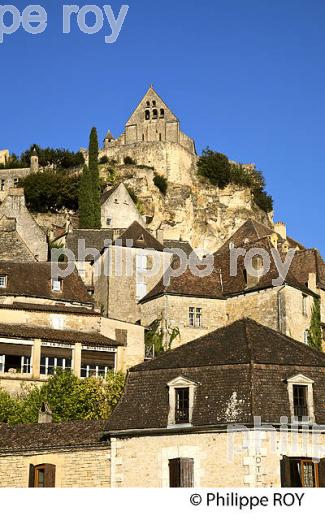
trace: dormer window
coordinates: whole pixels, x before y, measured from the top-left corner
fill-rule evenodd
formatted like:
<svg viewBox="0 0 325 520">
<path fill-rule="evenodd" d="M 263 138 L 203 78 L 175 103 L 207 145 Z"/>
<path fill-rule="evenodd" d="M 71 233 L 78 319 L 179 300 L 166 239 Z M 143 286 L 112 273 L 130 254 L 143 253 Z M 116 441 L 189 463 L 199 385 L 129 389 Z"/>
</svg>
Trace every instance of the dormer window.
<svg viewBox="0 0 325 520">
<path fill-rule="evenodd" d="M 314 381 L 307 377 L 301 374 L 287 379 L 291 417 L 293 422 L 315 422 L 314 411 L 313 388 Z"/>
<path fill-rule="evenodd" d="M 0 275 L 0 288 L 6 288 L 7 286 L 7 276 L 5 275 Z"/>
<path fill-rule="evenodd" d="M 169 391 L 169 404 L 168 427 L 176 427 L 182 425 L 190 426 L 191 424 L 193 411 L 195 390 L 197 384 L 181 376 L 176 378 L 168 383 Z"/>
<path fill-rule="evenodd" d="M 51 285 L 53 293 L 54 292 L 61 292 L 62 290 L 62 280 L 58 279 L 52 279 Z"/>
</svg>

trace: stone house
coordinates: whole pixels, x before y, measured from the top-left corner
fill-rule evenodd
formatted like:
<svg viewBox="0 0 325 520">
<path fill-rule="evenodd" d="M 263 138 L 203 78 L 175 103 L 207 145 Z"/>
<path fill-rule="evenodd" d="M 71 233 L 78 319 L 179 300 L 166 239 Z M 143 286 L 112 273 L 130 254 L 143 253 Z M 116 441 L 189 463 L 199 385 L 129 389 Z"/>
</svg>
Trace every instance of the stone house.
<svg viewBox="0 0 325 520">
<path fill-rule="evenodd" d="M 135 221 L 139 222 L 143 226 L 145 223 L 143 218 L 140 214 L 126 187 L 122 182 L 116 186 L 107 190 L 102 194 L 101 201 L 101 227 L 104 229 L 119 229 L 121 232 L 126 229 Z"/>
<path fill-rule="evenodd" d="M 12 188 L 17 188 L 20 180 L 23 179 L 32 173 L 37 173 L 39 170 L 39 161 L 35 148 L 30 159 L 30 168 L 6 169 L 0 168 L 0 201 L 4 200 Z M 0 164 L 4 164 L 9 158 L 9 154 L 8 150 L 0 151 Z"/>
<path fill-rule="evenodd" d="M 12 426 L 0 425 L 0 487 L 15 487 L 19 488 L 36 487 L 59 487 L 64 488 L 81 487 L 110 487 L 110 443 L 108 437 L 103 434 L 106 428 L 106 421 L 74 421 L 76 422 L 58 423 L 32 424 Z"/>
<path fill-rule="evenodd" d="M 0 207 L 0 257 L 4 260 L 16 260 L 21 262 L 33 260 L 43 262 L 48 260 L 48 246 L 47 235 L 44 231 L 38 224 L 26 206 L 23 188 L 9 188 L 4 199 Z"/>
<path fill-rule="evenodd" d="M 167 337 L 170 330 L 178 329 L 180 333 L 173 343 L 174 347 L 203 335 L 219 326 L 225 325 L 241 318 L 249 317 L 265 325 L 281 332 L 299 341 L 307 342 L 313 307 L 315 298 L 321 298 L 322 319 L 324 323 L 324 294 L 325 272 L 324 263 L 317 251 L 296 248 L 295 254 L 286 277 L 279 281 L 279 271 L 272 254 L 275 249 L 283 262 L 288 246 L 276 233 L 259 224 L 248 221 L 236 235 L 235 239 L 242 233 L 242 239 L 234 242 L 230 241 L 213 256 L 214 267 L 212 273 L 204 277 L 198 277 L 189 269 L 177 277 L 173 276 L 173 265 L 170 269 L 171 277 L 168 285 L 164 281 L 166 274 L 158 283 L 139 303 L 141 307 L 141 323 L 149 328 L 156 319 L 161 320 L 161 326 Z M 256 276 L 252 276 L 247 272 L 243 255 L 237 258 L 236 274 L 231 274 L 232 254 L 235 247 L 242 247 L 244 253 L 254 249 L 262 250 L 270 258 L 270 265 L 267 273 L 259 275 L 257 271 L 259 266 L 255 264 Z M 250 230 L 256 227 L 260 231 L 264 228 L 264 235 L 250 235 Z M 297 243 L 290 239 L 290 247 Z"/>
<path fill-rule="evenodd" d="M 124 394 L 108 421 L 78 421 L 68 423 L 0 426 L 0 487 L 199 487 L 325 487 L 325 411 L 323 406 L 325 395 L 325 355 L 279 333 L 245 318 L 230 325 L 130 369 L 128 375 Z"/>
<path fill-rule="evenodd" d="M 61 278 L 53 277 L 50 263 L 20 263 L 0 262 L 0 383 L 11 392 L 19 392 L 22 382 L 41 384 L 59 367 L 73 371 L 77 376 L 86 377 L 93 375 L 102 377 L 109 370 L 113 369 L 125 371 L 132 365 L 141 362 L 144 358 L 144 332 L 142 327 L 116 320 L 105 320 L 95 308 L 95 304 L 75 268 L 68 276 Z"/>
<path fill-rule="evenodd" d="M 132 368 L 129 372 L 125 392 L 108 423 L 112 452 L 111 487 L 281 487 L 325 487 L 325 411 L 323 406 L 325 397 L 325 355 L 249 319 L 244 319 L 222 328 L 145 363 Z M 298 442 L 293 441 L 294 433 Z"/>
<path fill-rule="evenodd" d="M 104 316 L 135 323 L 140 320 L 140 308 L 138 303 L 157 283 L 169 265 L 173 254 L 139 223 L 135 220 L 123 234 L 110 245 L 104 248 L 99 258 L 93 264 L 94 296 L 97 305 L 101 310 Z"/>
</svg>

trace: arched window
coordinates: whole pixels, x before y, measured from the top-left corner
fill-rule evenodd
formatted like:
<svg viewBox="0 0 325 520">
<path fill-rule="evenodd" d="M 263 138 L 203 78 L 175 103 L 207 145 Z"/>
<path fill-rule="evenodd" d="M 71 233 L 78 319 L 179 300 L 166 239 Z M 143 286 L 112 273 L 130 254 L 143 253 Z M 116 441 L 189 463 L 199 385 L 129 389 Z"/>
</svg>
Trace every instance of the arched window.
<svg viewBox="0 0 325 520">
<path fill-rule="evenodd" d="M 146 110 L 145 113 L 145 120 L 150 120 L 150 110 Z"/>
<path fill-rule="evenodd" d="M 158 117 L 158 111 L 159 110 L 155 109 L 153 111 L 153 119 L 157 119 Z"/>
<path fill-rule="evenodd" d="M 155 107 L 156 107 L 156 102 L 154 99 L 152 102 L 152 106 Z"/>
<path fill-rule="evenodd" d="M 165 113 L 164 109 L 160 109 L 160 117 L 163 118 L 164 118 L 165 114 Z"/>
<path fill-rule="evenodd" d="M 147 101 L 146 104 L 147 107 L 150 107 L 150 101 Z"/>
<path fill-rule="evenodd" d="M 162 135 L 163 134 L 159 133 L 159 141 L 162 141 Z"/>
</svg>

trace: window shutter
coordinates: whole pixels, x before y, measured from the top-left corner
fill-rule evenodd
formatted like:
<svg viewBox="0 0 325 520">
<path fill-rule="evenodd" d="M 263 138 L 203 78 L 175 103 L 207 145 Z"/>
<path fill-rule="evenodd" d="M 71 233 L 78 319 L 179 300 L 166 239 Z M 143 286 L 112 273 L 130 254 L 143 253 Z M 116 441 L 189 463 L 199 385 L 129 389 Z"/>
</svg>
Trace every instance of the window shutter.
<svg viewBox="0 0 325 520">
<path fill-rule="evenodd" d="M 35 466 L 32 464 L 30 464 L 29 467 L 29 482 L 28 486 L 29 488 L 33 488 L 34 487 L 35 477 Z"/>
<path fill-rule="evenodd" d="M 55 480 L 56 466 L 51 464 L 45 464 L 44 481 L 44 487 L 46 488 L 51 487 L 55 487 Z"/>
<path fill-rule="evenodd" d="M 180 459 L 173 459 L 169 460 L 169 469 L 170 483 L 170 487 L 173 488 L 180 487 Z"/>
<path fill-rule="evenodd" d="M 180 458 L 176 459 L 169 460 L 170 487 L 182 487 L 180 488 L 193 487 L 194 485 L 194 460 L 189 458 Z"/>
<path fill-rule="evenodd" d="M 290 461 L 289 457 L 283 456 L 283 458 L 280 462 L 281 478 L 281 487 L 291 487 L 291 478 Z"/>
<path fill-rule="evenodd" d="M 325 458 L 324 458 L 320 460 L 318 468 L 319 470 L 319 487 L 325 487 Z"/>
</svg>

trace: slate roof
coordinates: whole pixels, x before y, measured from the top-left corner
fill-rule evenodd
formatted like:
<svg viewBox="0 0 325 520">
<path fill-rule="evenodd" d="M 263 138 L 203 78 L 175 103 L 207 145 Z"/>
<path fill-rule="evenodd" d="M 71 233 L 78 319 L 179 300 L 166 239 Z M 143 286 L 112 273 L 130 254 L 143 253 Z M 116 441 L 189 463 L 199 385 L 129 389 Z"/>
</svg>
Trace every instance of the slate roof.
<svg viewBox="0 0 325 520">
<path fill-rule="evenodd" d="M 35 262 L 21 263 L 0 261 L 0 275 L 7 275 L 7 287 L 0 287 L 0 297 L 9 295 L 16 296 L 22 296 L 54 300 L 92 304 L 94 303 L 78 273 L 76 269 L 68 276 L 62 280 L 62 291 L 58 292 L 52 290 L 51 282 L 52 276 L 51 272 L 52 266 L 50 262 Z M 64 269 L 67 264 L 61 264 L 59 268 Z"/>
<path fill-rule="evenodd" d="M 120 185 L 121 184 L 119 184 L 114 187 L 103 192 L 102 196 L 100 201 L 101 205 L 105 203 L 117 189 Z"/>
<path fill-rule="evenodd" d="M 13 452 L 33 451 L 66 448 L 72 449 L 105 446 L 109 446 L 107 435 L 103 435 L 106 428 L 107 421 L 102 420 L 100 421 L 78 421 L 58 423 L 38 424 L 24 424 L 9 426 L 4 424 L 0 424 L 0 453 Z"/>
<path fill-rule="evenodd" d="M 112 339 L 95 332 L 94 333 L 82 332 L 74 330 L 59 330 L 48 328 L 29 326 L 17 324 L 11 325 L 0 323 L 0 336 L 4 337 L 20 339 L 41 339 L 45 341 L 63 343 L 68 344 L 81 343 L 84 345 L 90 345 L 112 347 L 117 347 L 121 344 Z"/>
<path fill-rule="evenodd" d="M 104 248 L 105 240 L 113 241 L 113 230 L 111 229 L 92 230 L 84 229 L 76 229 L 72 231 L 74 232 L 68 234 L 66 238 L 66 248 L 72 251 L 75 256 L 76 260 L 78 260 L 78 240 L 85 240 L 85 248 L 92 248 L 98 251 L 97 259 Z M 84 261 L 93 261 L 94 259 L 92 255 L 88 255 Z"/>
<path fill-rule="evenodd" d="M 35 257 L 21 238 L 17 231 L 15 230 L 13 231 L 0 231 L 0 261 L 5 261 L 30 262 L 35 261 Z"/>
<path fill-rule="evenodd" d="M 183 376 L 196 384 L 192 423 L 193 428 L 202 428 L 223 427 L 230 423 L 252 424 L 254 416 L 260 416 L 263 422 L 279 424 L 281 416 L 290 416 L 290 406 L 286 381 L 290 377 L 302 373 L 314 381 L 314 398 L 316 422 L 325 425 L 325 410 L 323 405 L 325 397 L 325 355 L 249 319 L 243 319 L 166 353 L 149 362 L 143 363 L 130 369 L 124 394 L 108 422 L 109 431 L 122 434 L 130 429 L 140 434 L 148 430 L 165 430 L 171 433 L 171 429 L 167 429 L 169 409 L 168 383 L 179 376 Z"/>
<path fill-rule="evenodd" d="M 39 304 L 35 304 L 23 302 L 16 302 L 16 301 L 11 304 L 0 303 L 0 309 L 25 310 L 33 312 L 42 312 L 60 314 L 60 313 L 69 314 L 76 314 L 96 316 L 96 315 L 100 316 L 100 312 L 88 307 L 77 306 L 58 304 L 45 305 Z"/>
<path fill-rule="evenodd" d="M 149 232 L 139 223 L 135 220 L 125 231 L 118 239 L 118 244 L 124 247 L 130 247 L 126 241 L 132 241 L 133 245 L 132 247 L 140 249 L 149 249 L 159 251 L 164 251 L 164 246 Z"/>
</svg>

